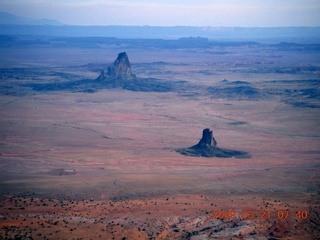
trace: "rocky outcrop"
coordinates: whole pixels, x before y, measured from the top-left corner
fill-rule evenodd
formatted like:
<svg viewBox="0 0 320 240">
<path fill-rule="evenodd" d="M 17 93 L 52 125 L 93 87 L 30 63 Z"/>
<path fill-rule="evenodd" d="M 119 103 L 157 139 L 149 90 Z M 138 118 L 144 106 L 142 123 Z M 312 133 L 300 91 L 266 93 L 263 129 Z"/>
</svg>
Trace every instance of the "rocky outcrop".
<svg viewBox="0 0 320 240">
<path fill-rule="evenodd" d="M 240 158 L 249 158 L 250 154 L 240 151 L 225 149 L 217 147 L 217 143 L 213 136 L 213 135 L 212 131 L 208 128 L 207 128 L 203 130 L 202 137 L 199 142 L 199 143 L 191 147 L 187 148 L 176 149 L 178 150 L 176 151 L 186 156 L 203 157 L 210 157 L 227 158 L 231 157 Z"/>
<path fill-rule="evenodd" d="M 105 89 L 121 88 L 127 90 L 133 91 L 150 92 L 160 92 L 181 91 L 185 91 L 186 83 L 182 81 L 176 82 L 172 81 L 168 81 L 152 78 L 140 78 L 136 77 L 136 75 L 132 73 L 131 66 L 127 53 L 123 52 L 119 53 L 117 58 L 114 62 L 113 66 L 108 67 L 106 70 L 102 70 L 100 74 L 97 78 L 93 80 L 89 79 L 83 79 L 75 81 L 71 81 L 52 83 L 45 83 L 43 84 L 33 83 L 26 85 L 36 91 L 49 91 L 68 90 L 74 92 L 80 92 L 93 93 Z M 100 67 L 95 70 L 101 69 L 101 65 L 98 66 Z M 194 87 L 193 86 L 186 88 L 190 89 Z"/>
<path fill-rule="evenodd" d="M 136 76 L 132 74 L 131 67 L 128 56 L 125 52 L 121 52 L 123 53 L 119 53 L 117 58 L 114 63 L 114 66 L 107 67 L 109 68 L 105 74 L 105 71 L 101 71 L 101 73 L 97 80 L 106 82 L 107 83 L 112 85 L 112 87 L 122 87 L 126 85 L 130 84 L 130 81 L 135 80 Z"/>
<path fill-rule="evenodd" d="M 203 130 L 202 137 L 198 144 L 196 145 L 199 147 L 207 147 L 205 146 L 210 147 L 208 146 L 216 147 L 217 143 L 213 137 L 212 131 L 208 128 L 207 128 Z"/>
<path fill-rule="evenodd" d="M 114 68 L 110 68 L 110 66 L 108 70 L 108 75 L 110 75 L 112 77 L 126 79 L 134 79 L 135 77 L 134 73 L 133 75 L 131 69 L 131 65 L 129 61 L 129 59 L 126 53 L 124 52 L 120 53 L 119 53 L 118 57 L 115 61 L 114 64 Z"/>
</svg>

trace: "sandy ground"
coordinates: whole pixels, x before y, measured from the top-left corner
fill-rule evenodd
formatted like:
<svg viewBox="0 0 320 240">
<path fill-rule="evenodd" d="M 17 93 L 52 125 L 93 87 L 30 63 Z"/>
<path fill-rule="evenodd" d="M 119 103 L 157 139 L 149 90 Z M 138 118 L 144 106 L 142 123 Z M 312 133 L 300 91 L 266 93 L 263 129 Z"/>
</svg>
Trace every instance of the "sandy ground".
<svg viewBox="0 0 320 240">
<path fill-rule="evenodd" d="M 1 214 L 1 234 L 3 238 L 13 238 L 17 236 L 22 236 L 26 239 L 155 239 L 284 239 L 316 239 L 319 233 L 319 221 L 318 208 L 312 203 L 298 204 L 294 201 L 287 203 L 266 198 L 254 197 L 250 194 L 240 196 L 232 195 L 219 196 L 199 195 L 193 194 L 191 195 L 177 195 L 165 197 L 118 200 L 114 201 L 90 200 L 65 200 L 36 198 L 28 196 L 1 197 L 2 210 Z"/>
<path fill-rule="evenodd" d="M 40 94 L 19 98 L 2 96 L 1 131 L 2 135 L 1 154 L 1 233 L 2 237 L 18 235 L 40 239 L 113 239 L 150 239 L 272 239 L 314 239 L 319 233 L 319 140 L 315 135 L 319 128 L 316 124 L 316 110 L 298 110 L 277 101 L 236 101 L 214 100 L 206 97 L 182 98 L 173 93 L 138 93 L 120 90 L 110 90 L 93 94 L 77 93 L 60 93 Z M 174 149 L 190 146 L 198 142 L 204 127 L 211 127 L 220 147 L 246 151 L 253 156 L 248 159 L 228 159 L 187 157 L 177 153 Z M 70 174 L 63 170 L 76 170 Z"/>
<path fill-rule="evenodd" d="M 319 152 L 320 141 L 319 108 L 294 107 L 285 103 L 279 95 L 254 101 L 221 99 L 208 95 L 192 95 L 177 93 L 145 93 L 113 89 L 94 93 L 48 92 L 28 92 L 24 96 L 0 95 L 0 239 L 219 239 L 317 239 L 320 235 L 319 217 L 320 213 L 320 183 Z M 317 79 L 320 73 L 310 72 L 295 74 L 274 72 L 275 68 L 286 68 L 319 63 L 319 56 L 317 52 L 274 51 L 268 47 L 231 47 L 227 49 L 188 50 L 165 50 L 131 49 L 127 51 L 132 63 L 134 73 L 141 77 L 153 77 L 173 81 L 182 80 L 203 86 L 211 86 L 226 78 L 230 81 L 243 80 L 252 83 L 269 80 L 300 80 Z M 88 78 L 93 79 L 99 75 L 80 66 L 90 63 L 111 63 L 119 52 L 124 51 L 120 46 L 108 49 L 50 49 L 33 48 L 1 49 L 0 59 L 4 67 L 30 68 L 32 70 L 6 73 L 2 79 L 14 86 L 18 82 L 34 82 L 71 81 L 55 74 L 55 72 L 78 74 L 74 79 Z M 230 158 L 226 159 L 189 157 L 176 153 L 176 149 L 189 147 L 199 142 L 203 128 L 211 128 L 219 147 L 249 152 L 253 158 L 243 159 Z M 159 61 L 169 64 L 152 64 Z"/>
</svg>

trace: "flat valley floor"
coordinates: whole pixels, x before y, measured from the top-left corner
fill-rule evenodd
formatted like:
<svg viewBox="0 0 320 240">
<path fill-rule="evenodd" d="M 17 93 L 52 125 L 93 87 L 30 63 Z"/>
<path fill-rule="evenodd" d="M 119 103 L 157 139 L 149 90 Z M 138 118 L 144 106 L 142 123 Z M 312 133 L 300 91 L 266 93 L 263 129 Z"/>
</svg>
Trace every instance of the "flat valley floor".
<svg viewBox="0 0 320 240">
<path fill-rule="evenodd" d="M 282 50 L 268 46 L 245 46 L 218 46 L 211 49 L 152 49 L 126 48 L 119 46 L 105 46 L 98 48 L 5 48 L 1 49 L 0 138 L 0 239 L 317 239 L 320 234 L 320 151 L 319 72 L 320 62 L 319 51 L 290 49 Z M 144 92 L 121 89 L 102 89 L 92 92 L 82 92 L 69 90 L 41 91 L 33 90 L 28 84 L 64 83 L 84 79 L 96 79 L 99 74 L 99 66 L 108 66 L 121 51 L 126 51 L 131 61 L 133 73 L 140 77 L 181 83 L 183 87 L 166 92 Z M 252 158 L 218 158 L 190 157 L 179 154 L 176 150 L 194 145 L 200 140 L 203 128 L 211 128 L 219 147 L 248 152 Z"/>
</svg>

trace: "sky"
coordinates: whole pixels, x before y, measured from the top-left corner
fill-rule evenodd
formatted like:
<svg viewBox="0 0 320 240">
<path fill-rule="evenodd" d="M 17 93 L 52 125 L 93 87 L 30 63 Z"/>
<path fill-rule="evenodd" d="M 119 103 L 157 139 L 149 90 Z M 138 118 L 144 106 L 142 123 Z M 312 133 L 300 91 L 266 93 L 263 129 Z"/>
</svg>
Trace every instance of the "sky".
<svg viewBox="0 0 320 240">
<path fill-rule="evenodd" d="M 64 24 L 79 25 L 129 25 L 142 26 L 146 25 L 153 26 L 202 26 L 225 27 L 261 27 L 320 26 L 320 0 L 209 0 L 0 0 L 0 11 L 9 13 L 23 17 L 42 19 L 43 18 L 54 19 Z"/>
</svg>

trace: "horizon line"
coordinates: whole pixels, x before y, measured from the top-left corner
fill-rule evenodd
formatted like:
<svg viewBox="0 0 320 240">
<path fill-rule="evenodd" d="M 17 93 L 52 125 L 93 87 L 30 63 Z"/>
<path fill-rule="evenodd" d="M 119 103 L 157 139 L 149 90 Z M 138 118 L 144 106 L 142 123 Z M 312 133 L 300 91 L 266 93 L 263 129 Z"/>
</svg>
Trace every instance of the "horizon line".
<svg viewBox="0 0 320 240">
<path fill-rule="evenodd" d="M 320 28 L 320 24 L 319 26 L 307 26 L 303 25 L 299 26 L 214 26 L 206 25 L 208 26 L 202 25 L 203 26 L 185 25 L 174 25 L 170 26 L 158 25 L 117 25 L 113 24 L 107 25 L 87 25 L 67 24 L 62 23 L 58 24 L 14 24 L 0 23 L 0 25 L 4 26 L 42 26 L 63 27 L 67 26 L 74 27 L 148 27 L 169 28 L 183 27 L 196 28 L 210 28 L 214 29 L 225 28 L 265 28 L 263 29 L 272 28 Z M 45 19 L 48 20 L 52 20 L 50 19 Z"/>
</svg>

